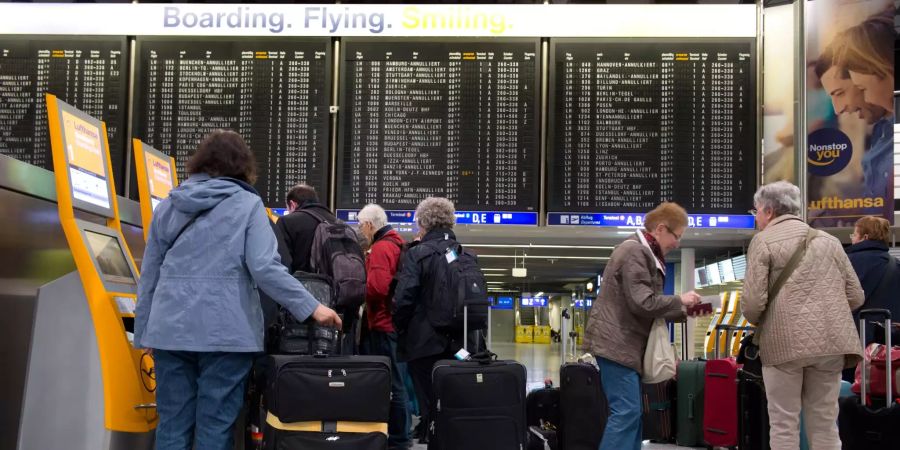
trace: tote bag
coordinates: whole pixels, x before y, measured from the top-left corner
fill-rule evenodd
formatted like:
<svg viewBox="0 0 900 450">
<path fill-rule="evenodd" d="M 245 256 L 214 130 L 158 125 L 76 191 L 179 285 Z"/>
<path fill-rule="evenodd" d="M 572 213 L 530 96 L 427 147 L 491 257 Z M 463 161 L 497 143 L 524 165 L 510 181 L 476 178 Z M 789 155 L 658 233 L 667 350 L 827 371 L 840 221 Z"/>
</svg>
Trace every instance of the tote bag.
<svg viewBox="0 0 900 450">
<path fill-rule="evenodd" d="M 643 360 L 643 366 L 642 383 L 651 384 L 659 383 L 674 378 L 676 373 L 676 359 L 674 346 L 669 339 L 669 330 L 665 320 L 661 318 L 656 318 L 652 324 Z"/>
</svg>

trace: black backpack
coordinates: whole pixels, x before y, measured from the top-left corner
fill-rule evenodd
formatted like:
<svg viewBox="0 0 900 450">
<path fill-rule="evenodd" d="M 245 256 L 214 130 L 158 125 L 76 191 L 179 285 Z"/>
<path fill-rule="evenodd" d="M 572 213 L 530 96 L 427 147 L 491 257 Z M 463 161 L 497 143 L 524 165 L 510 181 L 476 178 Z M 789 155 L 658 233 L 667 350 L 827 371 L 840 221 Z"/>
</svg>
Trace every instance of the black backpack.
<svg viewBox="0 0 900 450">
<path fill-rule="evenodd" d="M 435 329 L 447 332 L 459 332 L 463 330 L 464 307 L 468 307 L 468 330 L 483 329 L 487 324 L 488 303 L 485 278 L 478 264 L 476 256 L 462 247 L 459 243 L 450 238 L 438 241 L 425 241 L 420 244 L 431 249 L 435 255 L 432 259 L 430 278 L 425 282 L 428 287 L 425 301 L 428 320 Z M 455 259 L 450 251 L 455 252 Z"/>
<path fill-rule="evenodd" d="M 340 350 L 339 333 L 338 329 L 317 325 L 313 319 L 309 318 L 302 322 L 298 321 L 286 308 L 279 306 L 277 316 L 269 334 L 272 340 L 267 346 L 268 353 L 277 354 L 297 354 L 301 355 L 338 354 Z M 332 279 L 325 275 L 297 271 L 294 276 L 319 303 L 329 307 L 333 306 L 334 291 Z"/>
<path fill-rule="evenodd" d="M 364 303 L 366 288 L 366 272 L 363 253 L 358 241 L 356 232 L 344 222 L 339 220 L 331 222 L 312 211 L 300 209 L 300 211 L 313 217 L 320 222 L 315 230 L 310 253 L 310 263 L 312 270 L 316 273 L 328 276 L 333 280 L 335 293 L 332 307 L 340 311 L 356 311 Z"/>
</svg>

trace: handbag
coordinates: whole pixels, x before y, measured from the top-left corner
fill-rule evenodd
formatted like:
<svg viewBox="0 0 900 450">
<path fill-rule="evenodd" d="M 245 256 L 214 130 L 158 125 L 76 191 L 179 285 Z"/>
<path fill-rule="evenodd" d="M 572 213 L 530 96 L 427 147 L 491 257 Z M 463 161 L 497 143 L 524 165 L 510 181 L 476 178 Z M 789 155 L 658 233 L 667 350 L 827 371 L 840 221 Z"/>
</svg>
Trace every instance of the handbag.
<svg viewBox="0 0 900 450">
<path fill-rule="evenodd" d="M 818 234 L 817 230 L 809 228 L 805 240 L 801 242 L 797 249 L 795 250 L 787 264 L 769 290 L 769 303 L 763 316 L 757 325 L 757 331 L 763 322 L 766 312 L 770 311 L 780 291 L 787 280 L 802 260 L 812 239 Z M 757 332 L 746 334 L 742 339 L 738 355 L 737 362 L 743 365 L 743 370 L 753 375 L 762 377 L 762 362 L 759 356 L 760 351 Z"/>
<path fill-rule="evenodd" d="M 861 394 L 861 372 L 863 363 L 868 366 L 868 380 L 867 393 L 873 396 L 886 396 L 886 380 L 887 376 L 886 363 L 887 358 L 890 357 L 893 372 L 892 389 L 894 391 L 891 395 L 895 398 L 900 398 L 900 387 L 897 383 L 900 372 L 900 346 L 892 346 L 889 352 L 885 344 L 872 343 L 865 349 L 864 360 L 856 367 L 855 380 L 850 390 L 856 394 Z"/>
<path fill-rule="evenodd" d="M 674 347 L 669 338 L 669 330 L 665 319 L 661 318 L 656 318 L 651 326 L 647 347 L 644 354 L 643 361 L 643 365 L 642 382 L 648 384 L 655 384 L 674 378 L 676 373 L 676 359 Z"/>
</svg>

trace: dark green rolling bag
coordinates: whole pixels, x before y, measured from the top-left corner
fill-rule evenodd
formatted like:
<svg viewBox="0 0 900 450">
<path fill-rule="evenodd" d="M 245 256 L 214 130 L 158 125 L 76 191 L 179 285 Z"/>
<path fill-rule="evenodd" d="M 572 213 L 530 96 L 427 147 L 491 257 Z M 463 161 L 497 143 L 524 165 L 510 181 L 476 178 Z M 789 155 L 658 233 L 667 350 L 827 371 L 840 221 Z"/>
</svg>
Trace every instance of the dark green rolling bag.
<svg viewBox="0 0 900 450">
<path fill-rule="evenodd" d="M 677 368 L 677 391 L 676 404 L 677 408 L 676 419 L 676 441 L 678 445 L 691 447 L 703 445 L 703 416 L 704 394 L 704 375 L 706 360 L 690 360 L 688 361 L 680 361 Z"/>
<path fill-rule="evenodd" d="M 706 361 L 702 359 L 687 360 L 685 354 L 688 347 L 687 324 L 681 323 L 681 353 L 683 360 L 678 363 L 676 374 L 676 417 L 675 438 L 676 444 L 680 446 L 693 447 L 704 445 L 703 432 L 705 371 Z"/>
</svg>

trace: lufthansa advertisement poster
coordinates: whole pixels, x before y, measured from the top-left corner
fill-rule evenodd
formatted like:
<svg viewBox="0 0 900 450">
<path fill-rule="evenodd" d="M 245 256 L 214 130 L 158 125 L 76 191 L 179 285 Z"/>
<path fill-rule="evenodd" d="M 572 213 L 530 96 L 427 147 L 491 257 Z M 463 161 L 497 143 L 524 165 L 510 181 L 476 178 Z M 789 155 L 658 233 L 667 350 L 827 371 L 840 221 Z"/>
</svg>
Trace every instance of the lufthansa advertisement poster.
<svg viewBox="0 0 900 450">
<path fill-rule="evenodd" d="M 852 226 L 858 218 L 868 215 L 883 217 L 893 222 L 894 198 L 893 194 L 894 52 L 895 29 L 894 20 L 895 8 L 892 1 L 884 0 L 807 2 L 807 117 L 808 137 L 807 160 L 809 188 L 808 216 L 810 224 L 816 227 Z"/>
</svg>

